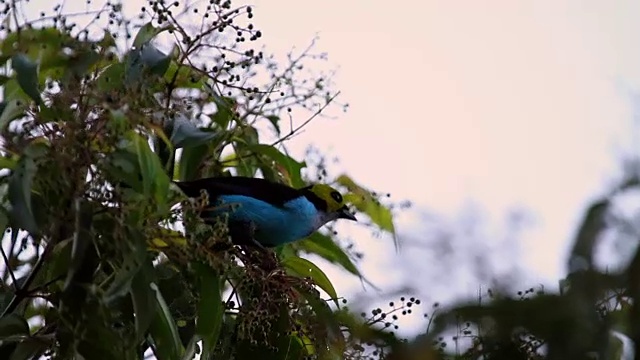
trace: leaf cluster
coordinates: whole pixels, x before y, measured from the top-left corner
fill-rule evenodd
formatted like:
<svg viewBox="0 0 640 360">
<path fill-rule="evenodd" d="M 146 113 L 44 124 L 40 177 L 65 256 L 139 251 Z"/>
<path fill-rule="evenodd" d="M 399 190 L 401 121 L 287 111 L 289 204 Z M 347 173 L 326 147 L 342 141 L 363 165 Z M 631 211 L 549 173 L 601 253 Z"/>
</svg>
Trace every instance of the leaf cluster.
<svg viewBox="0 0 640 360">
<path fill-rule="evenodd" d="M 263 36 L 251 23 L 242 25 L 239 18 L 253 19 L 252 7 L 233 7 L 229 1 L 213 1 L 197 5 L 153 1 L 143 8 L 138 22 L 124 18 L 121 5 L 109 2 L 96 14 L 86 27 L 80 28 L 57 6 L 53 15 L 25 22 L 15 2 L 5 4 L 12 15 L 0 31 L 1 96 L 0 109 L 0 133 L 3 139 L 0 157 L 0 227 L 6 231 L 3 240 L 3 281 L 0 290 L 0 358 L 15 359 L 40 358 L 138 359 L 152 352 L 157 359 L 191 359 L 197 354 L 203 359 L 292 359 L 340 357 L 354 338 L 349 335 L 369 325 L 339 309 L 339 296 L 325 272 L 301 255 L 315 254 L 361 278 L 353 255 L 333 241 L 336 235 L 318 233 L 298 243 L 282 247 L 265 257 L 245 249 L 219 246 L 228 244 L 224 225 L 206 226 L 196 215 L 198 204 L 187 202 L 171 181 L 226 175 L 260 176 L 296 187 L 306 184 L 306 162 L 290 157 L 284 143 L 334 102 L 337 93 L 328 90 L 329 78 L 299 79 L 303 62 L 315 58 L 307 51 L 291 58 L 283 69 L 261 51 L 245 46 Z M 344 174 L 334 184 L 352 192 L 353 205 L 370 218 L 372 228 L 395 235 L 391 212 L 375 195 Z M 294 127 L 290 108 L 311 109 L 311 115 Z M 100 17 L 109 19 L 102 32 L 92 31 Z M 266 142 L 262 124 L 268 125 L 276 139 Z M 283 116 L 290 116 L 290 131 L 281 131 Z M 202 13 L 199 27 L 185 15 Z M 268 75 L 266 84 L 260 84 L 260 74 Z"/>
</svg>

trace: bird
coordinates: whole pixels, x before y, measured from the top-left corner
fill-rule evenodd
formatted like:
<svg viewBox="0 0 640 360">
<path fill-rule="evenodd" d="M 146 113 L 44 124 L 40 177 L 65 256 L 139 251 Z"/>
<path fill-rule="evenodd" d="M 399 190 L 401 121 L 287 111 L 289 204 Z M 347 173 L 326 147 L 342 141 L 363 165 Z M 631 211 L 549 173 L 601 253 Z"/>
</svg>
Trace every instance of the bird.
<svg viewBox="0 0 640 360">
<path fill-rule="evenodd" d="M 271 248 L 301 240 L 310 235 L 328 222 L 340 219 L 357 221 L 356 217 L 350 212 L 341 193 L 329 185 L 323 184 L 315 184 L 300 188 L 296 188 L 261 178 L 237 176 L 203 178 L 190 181 L 173 181 L 188 198 L 200 198 L 205 194 L 208 199 L 200 214 L 205 223 L 213 224 L 220 218 L 226 218 L 227 226 L 232 242 L 237 245 L 255 245 L 261 248 Z"/>
</svg>

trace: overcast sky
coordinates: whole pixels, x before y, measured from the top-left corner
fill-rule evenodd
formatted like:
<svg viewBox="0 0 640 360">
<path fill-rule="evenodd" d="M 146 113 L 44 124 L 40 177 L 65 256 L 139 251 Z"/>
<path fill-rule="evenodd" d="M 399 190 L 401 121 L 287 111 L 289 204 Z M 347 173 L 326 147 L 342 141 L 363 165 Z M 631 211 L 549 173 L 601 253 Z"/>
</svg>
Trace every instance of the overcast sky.
<svg viewBox="0 0 640 360">
<path fill-rule="evenodd" d="M 554 287 L 564 272 L 565 251 L 588 199 L 599 194 L 616 175 L 618 155 L 630 149 L 634 110 L 632 95 L 640 86 L 640 1 L 555 0 L 501 1 L 397 0 L 393 2 L 357 0 L 343 1 L 255 0 L 255 25 L 264 32 L 263 40 L 270 52 L 283 54 L 293 47 L 305 48 L 316 34 L 321 37 L 316 49 L 329 53 L 329 63 L 340 68 L 335 80 L 343 101 L 350 102 L 350 110 L 335 120 L 313 122 L 304 134 L 292 140 L 291 145 L 300 155 L 311 141 L 342 159 L 335 172 L 343 170 L 373 189 L 390 192 L 396 200 L 409 199 L 416 204 L 415 210 L 400 217 L 398 226 L 401 233 L 415 233 L 422 230 L 421 210 L 454 215 L 471 200 L 487 211 L 487 223 L 498 223 L 512 206 L 527 207 L 535 216 L 535 225 L 501 257 L 505 263 L 518 263 L 532 283 L 540 282 Z M 406 277 L 408 267 L 417 280 L 433 272 L 424 252 L 395 256 L 388 240 L 376 240 L 355 231 L 357 244 L 368 256 L 362 267 L 370 279 L 388 288 Z M 348 294 L 360 290 L 358 283 L 347 279 L 336 282 L 339 292 Z M 125 6 L 134 13 L 142 6 L 141 1 L 130 1 Z M 51 3 L 38 0 L 29 5 L 46 4 L 48 10 Z M 477 284 L 460 284 L 471 291 Z M 338 273 L 326 269 L 334 280 Z"/>
<path fill-rule="evenodd" d="M 554 287 L 564 272 L 566 250 L 587 201 L 600 194 L 617 175 L 619 154 L 630 149 L 634 109 L 632 95 L 640 87 L 640 3 L 636 1 L 428 1 L 328 1 L 256 0 L 256 20 L 271 51 L 286 52 L 292 45 L 305 46 L 316 33 L 320 35 L 318 49 L 328 52 L 330 62 L 341 67 L 335 82 L 352 108 L 337 121 L 318 121 L 292 144 L 302 149 L 310 140 L 331 148 L 341 159 L 341 167 L 373 188 L 391 192 L 395 199 L 411 199 L 420 208 L 453 214 L 471 199 L 489 211 L 487 222 L 499 222 L 511 206 L 524 206 L 535 214 L 535 225 L 522 238 L 518 252 L 502 261 L 520 263 L 534 286 L 538 282 Z M 404 265 L 389 254 L 390 248 L 378 246 L 363 266 L 380 280 Z M 399 230 L 421 229 L 419 217 L 406 216 Z M 377 240 L 358 238 L 359 247 L 381 243 Z M 430 272 L 428 261 L 419 264 L 425 273 Z"/>
</svg>

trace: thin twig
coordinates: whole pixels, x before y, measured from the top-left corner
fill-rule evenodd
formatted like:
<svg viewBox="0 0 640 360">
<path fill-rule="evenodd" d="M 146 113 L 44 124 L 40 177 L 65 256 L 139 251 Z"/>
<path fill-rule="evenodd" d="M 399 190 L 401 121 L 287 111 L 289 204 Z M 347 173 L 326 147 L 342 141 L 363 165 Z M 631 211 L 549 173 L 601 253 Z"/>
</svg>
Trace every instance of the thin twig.
<svg viewBox="0 0 640 360">
<path fill-rule="evenodd" d="M 325 104 L 300 125 L 295 128 L 290 130 L 289 134 L 273 142 L 270 146 L 274 146 L 279 144 L 287 140 L 300 133 L 300 130 L 322 113 L 332 102 L 341 92 L 337 92 L 337 93 L 327 100 L 326 104 Z M 258 153 L 252 152 L 242 156 L 237 156 L 233 158 L 228 160 L 223 161 L 219 162 L 224 165 L 226 163 L 236 161 L 240 161 L 249 158 L 258 156 Z"/>
<path fill-rule="evenodd" d="M 294 129 L 291 130 L 289 134 L 272 143 L 271 146 L 274 146 L 287 140 L 293 136 L 304 127 L 324 111 L 340 93 L 339 90 L 337 93 L 327 100 L 327 102 L 321 107 L 310 117 L 306 120 L 300 125 Z"/>
<path fill-rule="evenodd" d="M 35 279 L 43 265 L 50 252 L 52 251 L 53 247 L 50 242 L 46 247 L 42 254 L 38 259 L 21 288 L 17 290 L 11 301 L 2 313 L 1 317 L 3 317 L 10 313 L 14 311 L 19 304 L 29 293 L 27 289 Z"/>
<path fill-rule="evenodd" d="M 11 278 L 13 285 L 14 289 L 17 290 L 17 288 L 18 284 L 10 264 L 9 259 L 6 254 L 2 245 L 1 243 L 0 245 L 0 249 L 1 253 L 6 265 L 6 268 Z"/>
<path fill-rule="evenodd" d="M 55 277 L 41 285 L 40 285 L 29 291 L 30 293 L 34 292 L 38 292 L 41 291 L 50 285 L 57 281 L 61 280 L 65 278 L 66 274 L 64 275 L 59 275 Z"/>
</svg>

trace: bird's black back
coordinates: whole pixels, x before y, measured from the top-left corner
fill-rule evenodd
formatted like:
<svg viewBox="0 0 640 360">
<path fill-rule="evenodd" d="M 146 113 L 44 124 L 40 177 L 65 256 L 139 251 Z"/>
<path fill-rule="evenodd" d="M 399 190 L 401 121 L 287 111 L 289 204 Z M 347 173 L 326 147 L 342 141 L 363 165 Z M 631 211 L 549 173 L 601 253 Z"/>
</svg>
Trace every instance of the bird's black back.
<svg viewBox="0 0 640 360">
<path fill-rule="evenodd" d="M 241 195 L 255 198 L 266 202 L 276 206 L 281 206 L 288 201 L 303 195 L 302 191 L 285 185 L 260 178 L 242 177 L 239 176 L 235 177 L 214 177 L 175 183 L 184 193 L 187 197 L 199 197 L 201 188 L 206 190 L 210 198 L 214 199 L 222 195 Z"/>
</svg>

